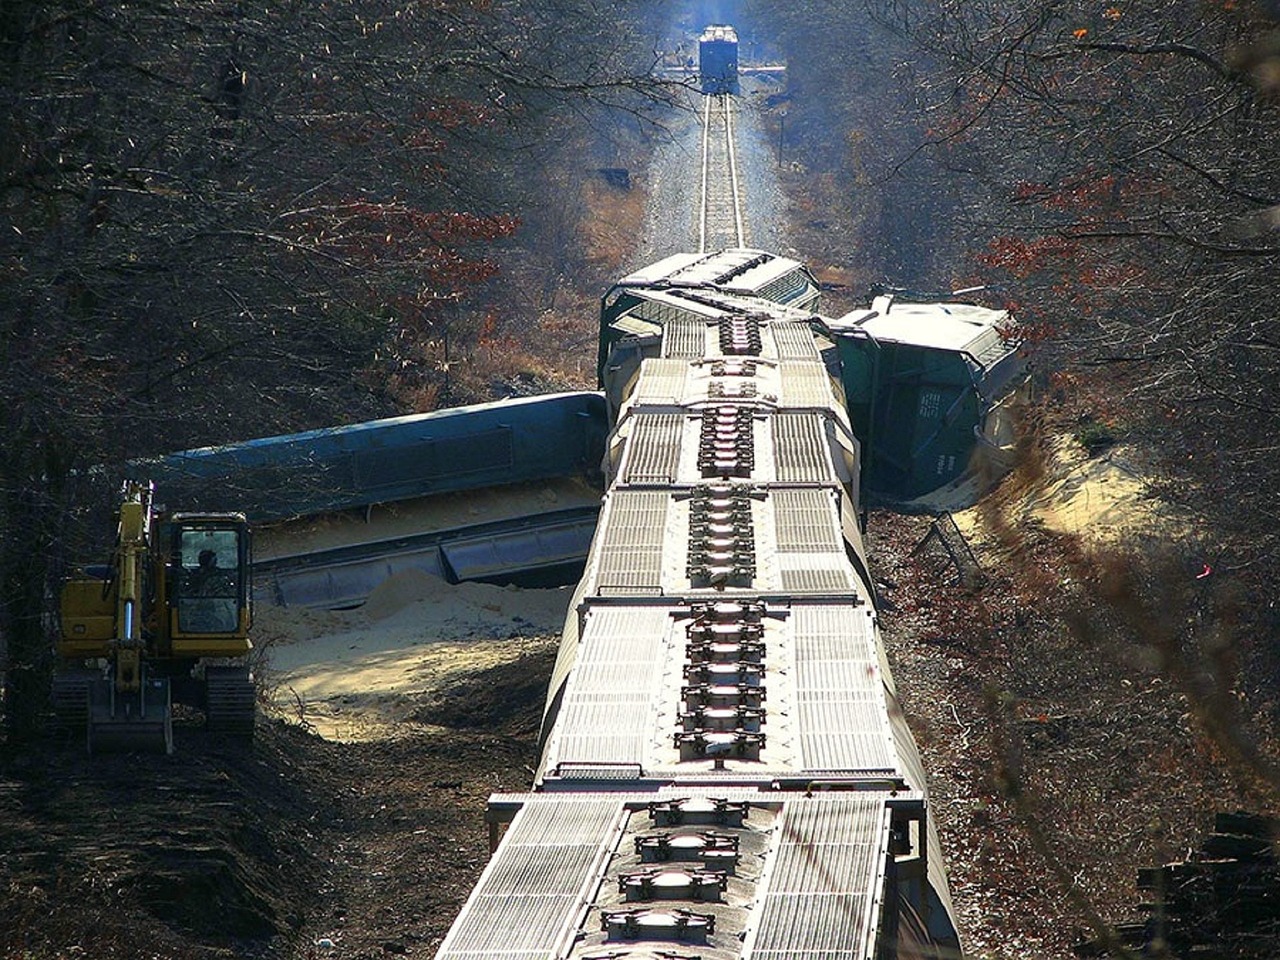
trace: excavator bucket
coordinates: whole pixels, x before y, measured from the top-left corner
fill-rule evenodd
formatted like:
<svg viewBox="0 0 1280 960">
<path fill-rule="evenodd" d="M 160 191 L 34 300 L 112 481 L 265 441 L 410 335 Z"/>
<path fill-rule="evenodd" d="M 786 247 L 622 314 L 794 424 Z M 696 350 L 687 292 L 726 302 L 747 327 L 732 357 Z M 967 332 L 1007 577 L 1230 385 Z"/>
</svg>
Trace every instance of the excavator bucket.
<svg viewBox="0 0 1280 960">
<path fill-rule="evenodd" d="M 126 694 L 117 691 L 109 680 L 104 679 L 93 687 L 88 724 L 88 749 L 90 753 L 127 752 L 172 753 L 174 748 L 169 683 L 166 679 L 144 679 L 138 691 Z"/>
</svg>

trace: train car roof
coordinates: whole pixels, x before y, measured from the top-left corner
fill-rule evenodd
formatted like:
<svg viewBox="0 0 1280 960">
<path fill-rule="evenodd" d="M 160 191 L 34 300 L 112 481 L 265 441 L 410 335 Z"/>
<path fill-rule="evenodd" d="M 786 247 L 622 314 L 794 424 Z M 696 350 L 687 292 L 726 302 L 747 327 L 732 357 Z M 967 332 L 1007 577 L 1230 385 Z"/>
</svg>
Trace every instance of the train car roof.
<svg viewBox="0 0 1280 960">
<path fill-rule="evenodd" d="M 666 279 L 673 273 L 705 258 L 705 254 L 693 253 L 677 253 L 669 256 L 629 274 L 618 281 L 617 286 L 642 286 L 659 282 Z"/>
<path fill-rule="evenodd" d="M 550 404 L 586 405 L 598 402 L 599 394 L 587 391 L 571 391 L 524 397 L 513 397 L 465 406 L 444 408 L 425 413 L 405 415 L 343 425 L 325 427 L 291 434 L 269 436 L 215 446 L 190 449 L 166 455 L 171 457 L 190 458 L 211 452 L 274 446 L 284 441 L 306 441 L 339 437 L 354 437 L 384 433 L 392 428 L 413 426 L 475 423 L 486 414 L 497 414 L 498 418 L 509 416 L 525 408 L 539 408 L 530 412 L 534 415 L 541 415 Z"/>
<path fill-rule="evenodd" d="M 759 641 L 767 651 L 759 670 L 692 666 L 682 679 L 680 670 L 691 635 L 701 624 L 698 606 L 643 598 L 592 603 L 584 614 L 577 660 L 544 755 L 540 781 L 545 789 L 564 789 L 611 768 L 619 785 L 652 786 L 675 779 L 759 786 L 781 781 L 802 785 L 816 780 L 920 790 L 914 743 L 901 741 L 891 722 L 889 675 L 876 632 L 875 612 L 867 604 L 825 599 L 806 603 L 797 597 L 760 605 Z M 683 710 L 682 684 L 755 689 L 769 708 L 758 739 L 741 731 L 722 733 Z M 733 604 L 728 595 L 704 598 L 708 604 Z"/>
<path fill-rule="evenodd" d="M 999 331 L 1011 319 L 1007 311 L 999 311 L 964 303 L 890 303 L 887 298 L 878 298 L 873 305 L 875 312 L 859 324 L 875 339 L 945 351 L 965 353 L 984 366 L 988 366 L 1017 348 Z"/>
<path fill-rule="evenodd" d="M 616 443 L 622 447 L 612 478 L 624 485 L 663 483 L 692 486 L 715 478 L 714 471 L 749 482 L 768 484 L 823 484 L 833 487 L 851 484 L 858 446 L 846 422 L 817 410 L 778 410 L 771 412 L 722 404 L 704 414 L 682 410 L 655 410 L 627 407 L 620 421 Z M 720 437 L 727 438 L 735 449 L 725 450 L 715 444 Z"/>
<path fill-rule="evenodd" d="M 619 281 L 617 287 L 675 286 L 700 287 L 713 287 L 734 292 L 752 293 L 779 277 L 796 270 L 808 275 L 808 269 L 798 261 L 759 250 L 743 248 L 725 250 L 712 253 L 685 253 L 675 254 L 630 274 Z"/>
<path fill-rule="evenodd" d="M 699 38 L 701 43 L 714 42 L 722 42 L 737 43 L 738 39 L 735 28 L 729 25 L 708 25 Z"/>
<path fill-rule="evenodd" d="M 662 800 L 655 796 L 533 796 L 523 799 L 497 851 L 436 956 L 436 960 L 473 960 L 477 957 L 542 958 L 700 956 L 707 960 L 747 960 L 783 957 L 808 960 L 836 955 L 854 960 L 879 958 L 890 863 L 894 861 L 894 828 L 921 815 L 918 798 L 884 791 L 734 798 L 685 790 Z M 675 836 L 691 848 L 707 842 L 735 866 L 718 873 L 702 861 L 654 863 L 644 851 Z M 707 891 L 693 901 L 670 902 L 678 887 L 699 885 Z"/>
</svg>

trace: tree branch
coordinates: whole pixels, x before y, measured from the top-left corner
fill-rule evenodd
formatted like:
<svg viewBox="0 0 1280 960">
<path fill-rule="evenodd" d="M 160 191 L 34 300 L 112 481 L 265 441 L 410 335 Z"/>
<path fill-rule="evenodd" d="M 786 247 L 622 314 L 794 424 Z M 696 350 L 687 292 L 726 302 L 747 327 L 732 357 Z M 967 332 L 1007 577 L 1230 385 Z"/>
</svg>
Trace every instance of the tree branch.
<svg viewBox="0 0 1280 960">
<path fill-rule="evenodd" d="M 1040 59 L 1047 61 L 1071 56 L 1074 51 L 1083 50 L 1092 50 L 1112 52 L 1139 57 L 1173 55 L 1185 57 L 1201 63 L 1224 79 L 1237 78 L 1239 74 L 1207 52 L 1183 43 L 1172 42 L 1142 46 L 1127 43 L 1096 41 L 1081 41 L 1072 45 L 1069 49 L 1038 55 Z"/>
</svg>

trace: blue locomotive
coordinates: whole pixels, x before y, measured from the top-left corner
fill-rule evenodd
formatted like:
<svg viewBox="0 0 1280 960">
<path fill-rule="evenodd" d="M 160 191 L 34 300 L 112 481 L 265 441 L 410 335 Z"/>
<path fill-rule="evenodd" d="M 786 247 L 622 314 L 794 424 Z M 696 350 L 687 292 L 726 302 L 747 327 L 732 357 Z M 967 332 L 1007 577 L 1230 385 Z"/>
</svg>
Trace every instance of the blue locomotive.
<svg viewBox="0 0 1280 960">
<path fill-rule="evenodd" d="M 733 27 L 726 25 L 711 25 L 705 29 L 699 40 L 699 72 L 702 92 L 708 94 L 737 94 L 739 90 L 738 67 L 738 37 Z"/>
</svg>

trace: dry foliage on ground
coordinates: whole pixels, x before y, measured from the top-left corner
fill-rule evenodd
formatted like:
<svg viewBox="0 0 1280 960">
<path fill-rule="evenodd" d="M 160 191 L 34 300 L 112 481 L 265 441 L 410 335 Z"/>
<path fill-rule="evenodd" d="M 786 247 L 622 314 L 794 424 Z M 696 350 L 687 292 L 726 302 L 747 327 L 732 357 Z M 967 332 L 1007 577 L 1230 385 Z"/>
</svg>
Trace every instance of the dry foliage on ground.
<svg viewBox="0 0 1280 960">
<path fill-rule="evenodd" d="M 982 577 L 964 576 L 946 553 L 925 546 L 932 518 L 882 514 L 872 522 L 873 550 L 883 582 L 886 634 L 903 701 L 926 760 L 965 942 L 976 956 L 1066 958 L 1083 942 L 1113 939 L 1116 925 L 1145 923 L 1137 870 L 1186 857 L 1222 810 L 1275 810 L 1277 782 L 1269 771 L 1280 745 L 1244 691 L 1236 660 L 1248 645 L 1234 616 L 1239 587 L 1203 573 L 1201 563 L 1171 561 L 1157 552 L 1132 553 L 1092 531 L 1064 534 L 1033 518 L 1032 507 L 1043 501 L 1053 467 L 1035 455 L 977 510 L 972 542 Z M 1186 550 L 1185 530 L 1165 527 L 1167 549 Z"/>
<path fill-rule="evenodd" d="M 0 955 L 35 960 L 78 957 L 161 957 L 183 960 L 262 956 L 271 958 L 432 956 L 489 854 L 482 810 L 489 793 L 527 789 L 550 657 L 539 654 L 467 677 L 420 700 L 413 729 L 432 723 L 439 732 L 352 744 L 328 742 L 278 721 L 265 722 L 252 748 L 244 751 L 206 738 L 198 728 L 179 725 L 180 752 L 171 757 L 88 757 L 74 744 L 46 743 L 43 752 L 0 766 L 0 891 Z"/>
</svg>

